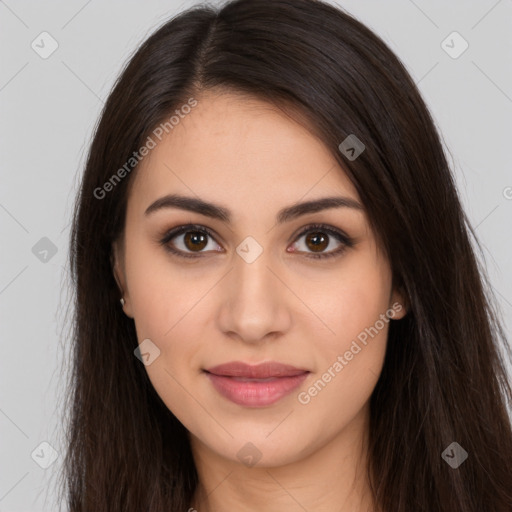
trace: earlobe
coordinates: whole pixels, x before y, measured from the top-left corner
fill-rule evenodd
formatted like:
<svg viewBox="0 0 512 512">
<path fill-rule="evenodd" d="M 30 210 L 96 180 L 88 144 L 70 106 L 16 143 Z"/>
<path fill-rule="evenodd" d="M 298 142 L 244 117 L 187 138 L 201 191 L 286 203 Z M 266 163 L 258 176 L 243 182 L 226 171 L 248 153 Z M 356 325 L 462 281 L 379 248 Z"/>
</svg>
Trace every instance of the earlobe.
<svg viewBox="0 0 512 512">
<path fill-rule="evenodd" d="M 393 312 L 393 316 L 391 318 L 395 320 L 399 320 L 403 318 L 408 312 L 409 308 L 409 303 L 406 294 L 401 288 L 400 290 L 394 290 L 391 297 L 390 304 L 390 308 Z"/>
</svg>

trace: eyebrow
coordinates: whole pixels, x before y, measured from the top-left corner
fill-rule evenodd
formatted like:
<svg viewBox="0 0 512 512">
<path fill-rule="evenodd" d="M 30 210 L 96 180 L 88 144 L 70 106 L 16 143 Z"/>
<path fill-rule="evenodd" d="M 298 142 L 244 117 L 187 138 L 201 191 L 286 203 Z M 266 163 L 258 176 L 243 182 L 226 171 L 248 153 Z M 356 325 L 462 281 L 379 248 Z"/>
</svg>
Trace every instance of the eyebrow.
<svg viewBox="0 0 512 512">
<path fill-rule="evenodd" d="M 144 215 L 147 216 L 163 209 L 172 208 L 180 209 L 197 213 L 229 224 L 232 220 L 232 216 L 230 210 L 219 205 L 196 198 L 184 196 L 176 194 L 171 194 L 160 198 L 153 202 L 145 211 Z M 345 207 L 363 211 L 363 207 L 360 203 L 353 199 L 348 197 L 338 196 L 332 196 L 294 204 L 280 210 L 277 215 L 277 223 L 281 224 L 295 219 L 306 214 L 318 212 L 327 209 Z"/>
</svg>

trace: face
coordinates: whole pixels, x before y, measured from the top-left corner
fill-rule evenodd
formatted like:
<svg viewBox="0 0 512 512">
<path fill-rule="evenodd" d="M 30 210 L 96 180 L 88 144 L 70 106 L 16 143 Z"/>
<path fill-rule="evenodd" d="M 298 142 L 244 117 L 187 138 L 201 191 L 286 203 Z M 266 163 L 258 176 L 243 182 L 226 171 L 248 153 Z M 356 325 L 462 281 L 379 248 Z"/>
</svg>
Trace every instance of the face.
<svg viewBox="0 0 512 512">
<path fill-rule="evenodd" d="M 116 276 L 125 300 L 124 312 L 134 320 L 141 352 L 148 354 L 145 368 L 159 397 L 190 432 L 193 444 L 230 461 L 269 467 L 291 463 L 316 452 L 351 428 L 365 410 L 382 368 L 390 319 L 400 319 L 405 313 L 401 297 L 392 289 L 390 265 L 378 248 L 356 190 L 322 142 L 301 125 L 270 104 L 243 96 L 209 93 L 197 98 L 198 104 L 146 155 L 131 183 L 124 235 L 114 246 Z M 288 208 L 326 198 L 345 198 L 316 208 Z M 173 195 L 192 199 L 179 202 L 160 199 Z M 201 201 L 220 207 L 197 207 Z"/>
</svg>

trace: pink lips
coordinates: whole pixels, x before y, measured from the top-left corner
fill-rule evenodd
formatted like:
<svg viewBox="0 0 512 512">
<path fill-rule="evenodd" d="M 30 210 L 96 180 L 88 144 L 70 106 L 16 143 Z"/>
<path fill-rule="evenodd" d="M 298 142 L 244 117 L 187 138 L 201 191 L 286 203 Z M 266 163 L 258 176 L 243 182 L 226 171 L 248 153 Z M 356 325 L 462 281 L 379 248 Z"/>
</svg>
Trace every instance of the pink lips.
<svg viewBox="0 0 512 512">
<path fill-rule="evenodd" d="M 250 365 L 240 362 L 232 362 L 210 368 L 205 371 L 216 390 L 223 396 L 237 404 L 252 407 L 259 407 L 271 405 L 290 393 L 302 383 L 310 371 L 275 362 L 267 362 L 256 365 Z"/>
</svg>

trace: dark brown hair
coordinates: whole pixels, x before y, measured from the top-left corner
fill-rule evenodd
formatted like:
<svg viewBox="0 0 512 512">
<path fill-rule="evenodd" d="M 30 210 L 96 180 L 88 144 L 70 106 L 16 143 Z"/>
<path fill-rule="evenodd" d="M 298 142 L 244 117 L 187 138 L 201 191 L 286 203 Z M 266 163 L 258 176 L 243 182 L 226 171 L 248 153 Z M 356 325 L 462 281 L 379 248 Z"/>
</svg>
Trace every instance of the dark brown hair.
<svg viewBox="0 0 512 512">
<path fill-rule="evenodd" d="M 475 248 L 482 250 L 463 211 L 435 125 L 415 85 L 401 62 L 381 39 L 352 16 L 328 4 L 312 0 L 234 0 L 217 9 L 203 4 L 177 15 L 149 37 L 127 63 L 106 102 L 91 145 L 75 209 L 70 245 L 70 260 L 75 296 L 67 423 L 67 451 L 62 479 L 70 512 L 141 512 L 186 511 L 198 482 L 186 430 L 157 395 L 142 364 L 134 355 L 137 341 L 133 320 L 125 316 L 119 304 L 119 291 L 112 271 L 111 246 L 123 232 L 128 188 L 136 168 L 100 199 L 94 193 L 141 147 L 152 130 L 192 97 L 201 99 L 201 92 L 214 88 L 248 94 L 281 106 L 294 105 L 347 173 L 362 200 L 371 225 L 391 265 L 394 285 L 406 292 L 409 313 L 401 320 L 390 323 L 384 367 L 371 398 L 369 475 L 377 505 L 385 512 L 510 512 L 512 508 L 512 428 L 508 409 L 512 394 L 503 360 L 510 352 L 483 267 L 477 258 Z M 355 161 L 343 157 L 337 146 L 352 133 L 365 144 L 365 150 Z M 456 470 L 449 466 L 440 455 L 455 440 L 470 454 Z"/>
</svg>

